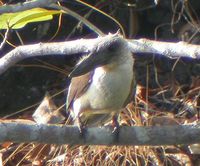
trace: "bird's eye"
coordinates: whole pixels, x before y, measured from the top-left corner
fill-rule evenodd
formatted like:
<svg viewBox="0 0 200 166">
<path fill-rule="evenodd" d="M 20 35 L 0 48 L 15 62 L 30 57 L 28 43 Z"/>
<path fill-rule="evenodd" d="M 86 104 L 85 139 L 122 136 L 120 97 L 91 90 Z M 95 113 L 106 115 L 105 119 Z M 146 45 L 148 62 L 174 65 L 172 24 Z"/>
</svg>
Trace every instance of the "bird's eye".
<svg viewBox="0 0 200 166">
<path fill-rule="evenodd" d="M 122 49 L 122 43 L 120 41 L 116 41 L 112 43 L 111 43 L 107 48 L 109 52 L 115 52 L 119 50 L 120 49 Z"/>
<path fill-rule="evenodd" d="M 114 44 L 112 44 L 107 48 L 109 52 L 113 52 L 116 51 L 116 45 Z"/>
</svg>

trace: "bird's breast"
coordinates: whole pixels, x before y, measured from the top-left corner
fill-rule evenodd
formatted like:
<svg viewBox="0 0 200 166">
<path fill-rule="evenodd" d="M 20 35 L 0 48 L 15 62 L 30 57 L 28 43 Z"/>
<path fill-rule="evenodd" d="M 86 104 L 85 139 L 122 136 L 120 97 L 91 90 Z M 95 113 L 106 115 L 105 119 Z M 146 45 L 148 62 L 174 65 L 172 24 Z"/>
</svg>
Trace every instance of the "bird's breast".
<svg viewBox="0 0 200 166">
<path fill-rule="evenodd" d="M 89 104 L 90 108 L 96 110 L 105 109 L 109 109 L 113 110 L 122 108 L 124 104 L 124 103 L 128 96 L 130 92 L 133 78 L 133 66 L 131 62 L 130 64 L 126 64 L 120 65 L 111 70 L 107 70 L 103 67 L 99 67 L 95 69 L 91 84 L 87 91 L 86 92 L 80 99 L 84 102 Z"/>
</svg>

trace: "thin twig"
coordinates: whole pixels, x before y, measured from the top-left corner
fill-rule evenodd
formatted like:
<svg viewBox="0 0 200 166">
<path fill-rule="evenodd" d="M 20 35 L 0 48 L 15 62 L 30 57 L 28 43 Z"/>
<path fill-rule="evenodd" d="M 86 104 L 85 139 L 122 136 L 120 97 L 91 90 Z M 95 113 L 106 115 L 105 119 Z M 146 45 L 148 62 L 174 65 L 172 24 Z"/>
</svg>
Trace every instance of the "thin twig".
<svg viewBox="0 0 200 166">
<path fill-rule="evenodd" d="M 6 30 L 3 40 L 0 45 L 0 50 L 2 50 L 7 40 L 9 32 L 9 28 L 7 29 Z"/>
<path fill-rule="evenodd" d="M 91 23 L 86 19 L 75 12 L 63 6 L 60 6 L 55 4 L 51 4 L 51 5 L 48 6 L 50 7 L 58 10 L 62 10 L 66 13 L 70 15 L 78 20 L 82 22 L 89 28 L 94 32 L 95 32 L 100 36 L 105 36 L 105 34 L 98 28 L 93 24 Z"/>
</svg>

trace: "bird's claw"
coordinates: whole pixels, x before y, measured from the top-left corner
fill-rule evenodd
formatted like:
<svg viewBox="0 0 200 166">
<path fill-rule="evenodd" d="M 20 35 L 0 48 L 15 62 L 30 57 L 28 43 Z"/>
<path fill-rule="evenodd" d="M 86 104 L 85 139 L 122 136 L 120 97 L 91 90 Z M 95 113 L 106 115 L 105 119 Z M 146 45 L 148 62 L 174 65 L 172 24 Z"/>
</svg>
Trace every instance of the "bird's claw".
<svg viewBox="0 0 200 166">
<path fill-rule="evenodd" d="M 115 136 L 114 140 L 117 142 L 118 142 L 119 138 L 120 128 L 119 124 L 117 120 L 117 116 L 114 116 L 112 120 L 112 125 L 113 129 L 112 132 Z"/>
</svg>

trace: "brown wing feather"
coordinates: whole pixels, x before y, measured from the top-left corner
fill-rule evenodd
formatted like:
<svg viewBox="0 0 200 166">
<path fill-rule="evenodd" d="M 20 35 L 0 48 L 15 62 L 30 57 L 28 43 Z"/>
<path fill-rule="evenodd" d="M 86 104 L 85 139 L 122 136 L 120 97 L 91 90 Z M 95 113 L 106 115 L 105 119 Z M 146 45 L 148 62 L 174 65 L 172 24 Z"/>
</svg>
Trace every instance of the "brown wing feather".
<svg viewBox="0 0 200 166">
<path fill-rule="evenodd" d="M 88 88 L 91 82 L 91 79 L 93 75 L 93 72 L 88 72 L 90 73 L 87 73 L 83 75 L 76 77 L 72 78 L 71 83 L 69 87 L 67 98 L 66 106 L 68 110 L 72 105 L 73 101 L 84 93 Z"/>
</svg>

